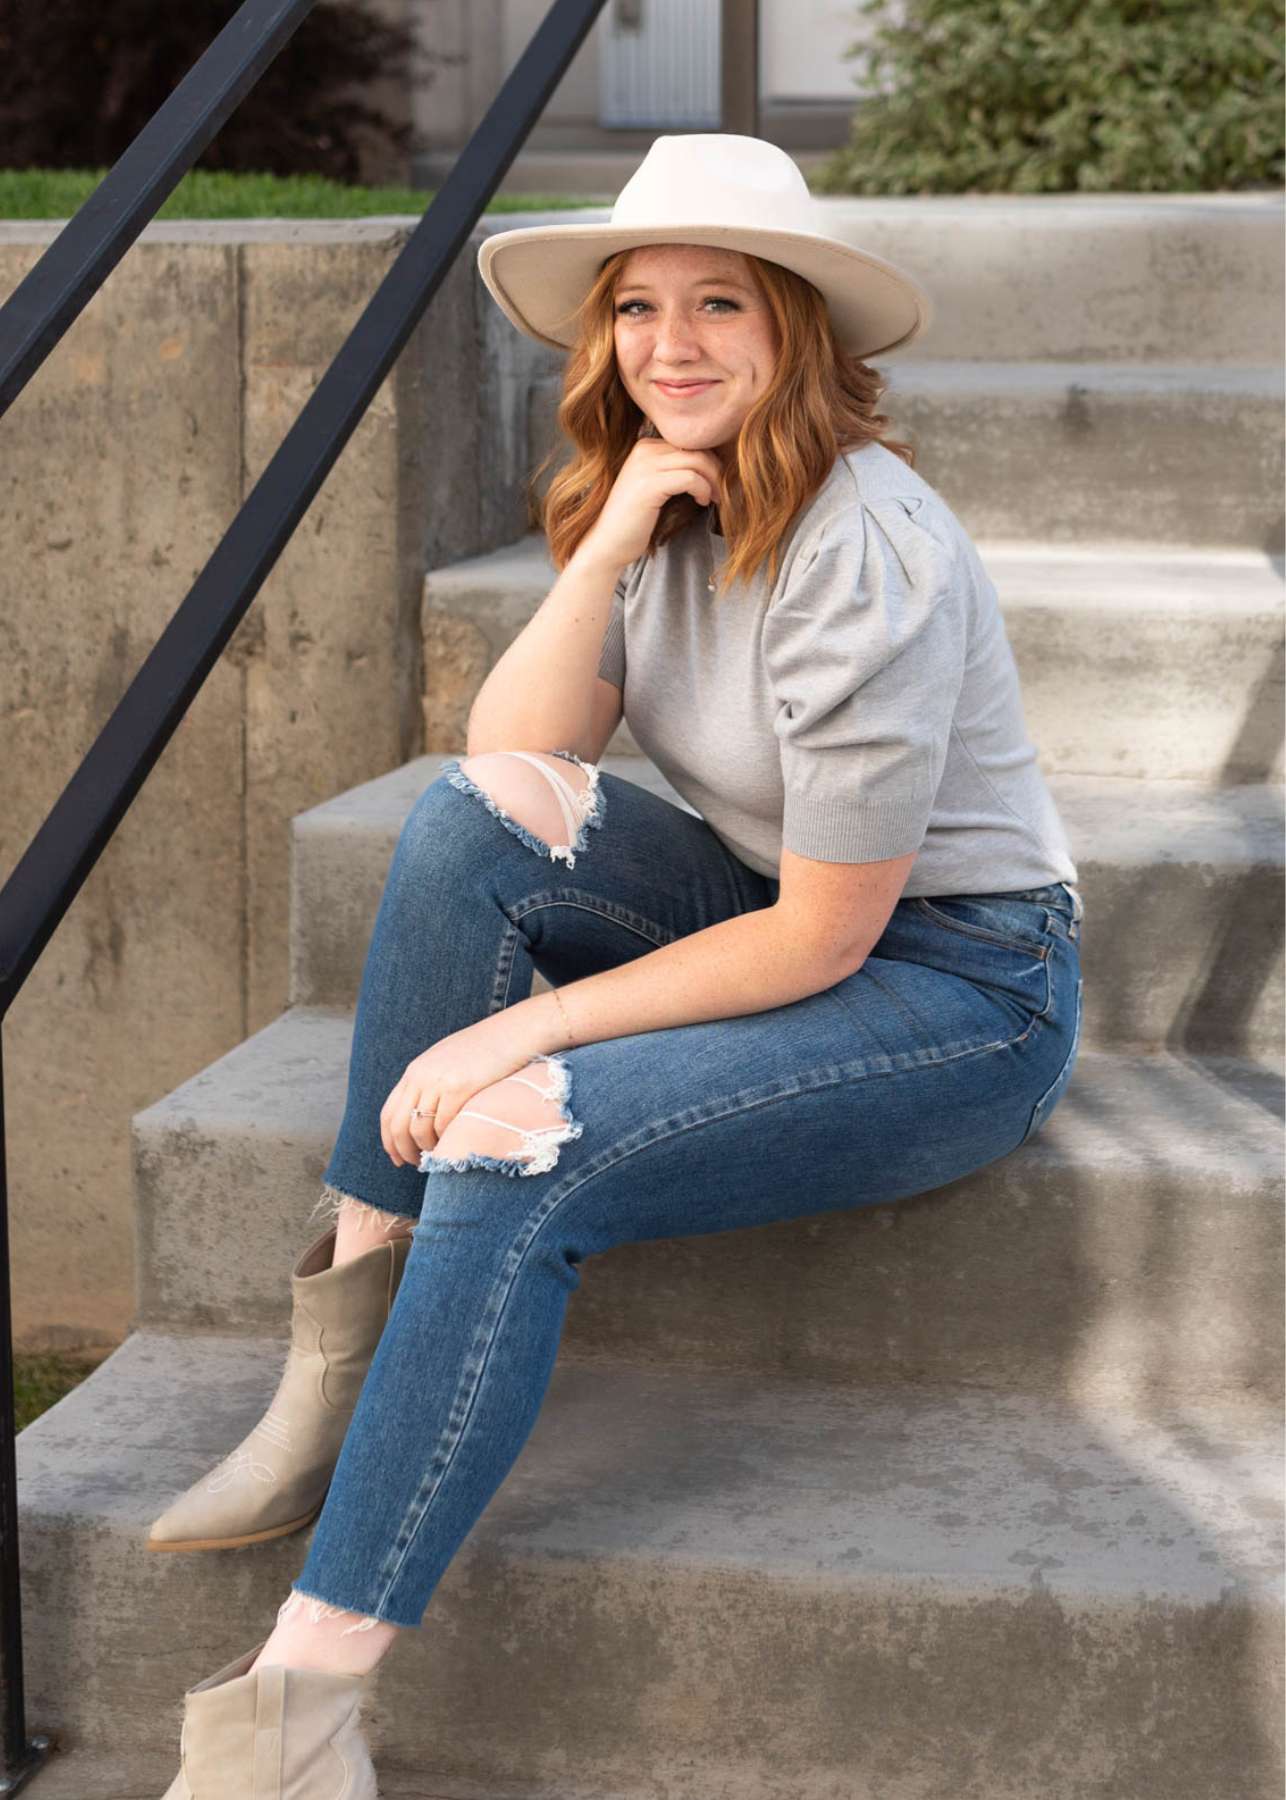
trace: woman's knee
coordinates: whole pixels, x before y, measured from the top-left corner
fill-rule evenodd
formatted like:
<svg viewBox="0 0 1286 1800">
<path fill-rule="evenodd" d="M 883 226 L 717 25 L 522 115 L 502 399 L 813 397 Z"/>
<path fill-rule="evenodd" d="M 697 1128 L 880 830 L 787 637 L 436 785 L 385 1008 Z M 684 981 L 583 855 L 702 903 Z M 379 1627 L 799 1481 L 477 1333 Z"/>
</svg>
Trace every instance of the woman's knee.
<svg viewBox="0 0 1286 1800">
<path fill-rule="evenodd" d="M 597 765 L 574 758 L 574 754 L 501 749 L 467 757 L 446 772 L 446 781 L 478 801 L 480 806 L 535 853 L 574 866 L 576 852 L 584 845 L 586 826 L 602 819 L 602 798 Z"/>
<path fill-rule="evenodd" d="M 582 1129 L 569 1107 L 569 1072 L 563 1059 L 547 1055 L 532 1060 L 523 1069 L 479 1090 L 446 1126 L 425 1163 L 426 1173 L 462 1173 L 475 1168 L 492 1168 L 508 1174 L 527 1176 L 549 1173 L 557 1164 L 561 1145 L 580 1137 Z"/>
</svg>

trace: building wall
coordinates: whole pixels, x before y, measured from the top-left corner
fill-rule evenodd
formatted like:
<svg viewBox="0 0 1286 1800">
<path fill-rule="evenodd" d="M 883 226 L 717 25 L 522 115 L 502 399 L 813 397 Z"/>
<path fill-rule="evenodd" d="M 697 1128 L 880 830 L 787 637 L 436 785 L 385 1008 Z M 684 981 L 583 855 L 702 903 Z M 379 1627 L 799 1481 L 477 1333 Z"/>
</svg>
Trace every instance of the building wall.
<svg viewBox="0 0 1286 1800">
<path fill-rule="evenodd" d="M 408 14 L 435 69 L 432 81 L 416 92 L 411 109 L 424 148 L 462 145 L 522 53 L 548 9 L 546 0 L 408 0 Z M 765 104 L 850 106 L 857 65 L 844 61 L 844 50 L 874 29 L 854 5 L 832 0 L 761 0 L 761 94 Z M 545 109 L 539 130 L 578 128 L 587 133 L 587 145 L 599 142 L 599 57 L 607 12 L 598 19 Z"/>
</svg>

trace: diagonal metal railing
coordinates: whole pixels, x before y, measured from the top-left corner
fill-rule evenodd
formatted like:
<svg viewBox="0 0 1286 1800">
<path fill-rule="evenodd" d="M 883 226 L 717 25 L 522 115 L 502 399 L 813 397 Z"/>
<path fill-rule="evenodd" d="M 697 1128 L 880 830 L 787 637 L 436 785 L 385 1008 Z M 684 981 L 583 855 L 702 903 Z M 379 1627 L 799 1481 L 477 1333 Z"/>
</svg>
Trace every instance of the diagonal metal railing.
<svg viewBox="0 0 1286 1800">
<path fill-rule="evenodd" d="M 415 230 L 0 892 L 0 1023 L 458 256 L 607 0 L 555 0 Z M 315 0 L 246 0 L 0 310 L 0 415 L 7 409 L 241 100 L 307 16 Z M 47 1737 L 27 1735 L 22 1656 L 3 1074 L 0 1054 L 0 1796 L 14 1795 L 41 1766 L 51 1746 Z M 758 15 L 756 0 L 722 0 L 724 129 L 757 133 Z"/>
</svg>

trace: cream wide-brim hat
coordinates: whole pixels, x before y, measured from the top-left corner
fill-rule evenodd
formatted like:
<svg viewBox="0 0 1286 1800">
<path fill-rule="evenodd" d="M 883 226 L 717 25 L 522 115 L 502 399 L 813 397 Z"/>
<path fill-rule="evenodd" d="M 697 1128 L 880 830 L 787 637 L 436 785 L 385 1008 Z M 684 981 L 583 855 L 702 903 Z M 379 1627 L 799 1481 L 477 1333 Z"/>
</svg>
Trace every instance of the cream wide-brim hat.
<svg viewBox="0 0 1286 1800">
<path fill-rule="evenodd" d="M 515 326 L 524 334 L 555 349 L 570 349 L 576 338 L 576 314 L 605 260 L 619 250 L 661 243 L 697 244 L 755 254 L 802 275 L 822 293 L 844 349 L 863 359 L 901 347 L 921 335 L 932 321 L 932 300 L 911 276 L 885 259 L 819 232 L 819 211 L 797 165 L 786 152 L 760 139 L 728 134 L 689 134 L 657 137 L 640 166 L 620 192 L 608 224 L 549 224 L 494 233 L 479 246 L 478 265 L 486 287 Z"/>
</svg>

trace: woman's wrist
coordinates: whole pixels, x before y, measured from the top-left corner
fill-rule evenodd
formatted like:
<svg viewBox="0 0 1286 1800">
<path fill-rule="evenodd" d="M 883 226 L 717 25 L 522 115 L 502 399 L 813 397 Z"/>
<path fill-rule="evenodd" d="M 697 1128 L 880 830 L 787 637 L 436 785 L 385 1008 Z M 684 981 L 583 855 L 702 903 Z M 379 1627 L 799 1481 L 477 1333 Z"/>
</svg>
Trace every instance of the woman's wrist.
<svg viewBox="0 0 1286 1800">
<path fill-rule="evenodd" d="M 567 1017 L 566 1009 L 555 989 L 530 997 L 493 1016 L 504 1019 L 509 1030 L 519 1030 L 529 1055 L 556 1052 L 574 1047 L 573 1029 Z"/>
<path fill-rule="evenodd" d="M 567 566 L 579 575 L 606 583 L 613 589 L 629 563 L 610 550 L 605 550 L 592 540 L 592 531 L 578 545 L 570 558 Z"/>
</svg>

